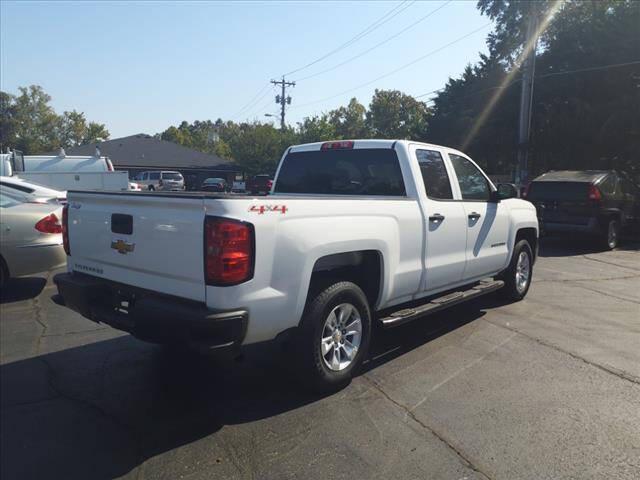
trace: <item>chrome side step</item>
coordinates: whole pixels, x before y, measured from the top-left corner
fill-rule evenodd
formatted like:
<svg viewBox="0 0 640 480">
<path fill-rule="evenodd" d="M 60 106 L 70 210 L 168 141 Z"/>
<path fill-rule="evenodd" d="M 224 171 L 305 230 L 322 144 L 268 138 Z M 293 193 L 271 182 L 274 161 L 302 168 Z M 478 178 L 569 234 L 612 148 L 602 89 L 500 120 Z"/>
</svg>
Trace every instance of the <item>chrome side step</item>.
<svg viewBox="0 0 640 480">
<path fill-rule="evenodd" d="M 482 282 L 467 290 L 454 292 L 440 297 L 435 298 L 424 304 L 416 307 L 407 308 L 391 313 L 390 315 L 380 319 L 381 324 L 385 328 L 390 328 L 398 326 L 413 320 L 445 309 L 449 307 L 481 296 L 496 291 L 504 286 L 504 282 L 500 280 L 494 280 L 492 281 Z"/>
</svg>

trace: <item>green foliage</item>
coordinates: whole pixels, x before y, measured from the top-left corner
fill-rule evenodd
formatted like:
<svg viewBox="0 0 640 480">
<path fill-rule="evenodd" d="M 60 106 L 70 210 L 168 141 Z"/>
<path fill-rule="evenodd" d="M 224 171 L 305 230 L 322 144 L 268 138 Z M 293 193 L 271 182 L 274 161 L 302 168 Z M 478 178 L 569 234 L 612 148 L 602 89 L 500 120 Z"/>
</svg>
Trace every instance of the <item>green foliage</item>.
<svg viewBox="0 0 640 480">
<path fill-rule="evenodd" d="M 396 90 L 376 90 L 366 115 L 371 137 L 377 138 L 394 138 L 419 140 L 425 138 L 429 119 L 431 113 L 425 103 L 417 100 L 413 97 Z"/>
<path fill-rule="evenodd" d="M 567 1 L 554 16 L 541 36 L 541 43 L 537 52 L 529 162 L 532 175 L 551 169 L 616 168 L 640 173 L 640 69 L 638 65 L 579 72 L 587 68 L 640 60 L 640 43 L 637 38 L 640 21 L 640 2 L 612 1 L 593 2 Z M 521 82 L 518 67 L 512 64 L 522 47 L 525 12 L 531 2 L 511 2 L 500 0 L 479 0 L 479 8 L 497 22 L 496 30 L 488 39 L 491 55 L 483 58 L 477 65 L 468 67 L 459 78 L 449 80 L 446 86 L 434 99 L 434 114 L 429 126 L 428 136 L 430 141 L 464 149 L 492 173 L 510 174 L 516 162 L 518 117 Z M 539 9 L 548 11 L 555 2 L 537 2 Z M 494 110 L 487 108 L 495 103 Z"/>
<path fill-rule="evenodd" d="M 62 113 L 59 117 L 50 105 L 51 97 L 39 86 L 19 87 L 20 94 L 16 96 L 0 91 L 0 108 L 1 112 L 0 129 L 0 144 L 3 148 L 8 147 L 20 150 L 27 154 L 37 154 L 56 150 L 60 147 L 71 147 L 109 138 L 109 133 L 104 124 L 92 122 L 87 123 L 84 113 L 74 111 Z"/>
</svg>

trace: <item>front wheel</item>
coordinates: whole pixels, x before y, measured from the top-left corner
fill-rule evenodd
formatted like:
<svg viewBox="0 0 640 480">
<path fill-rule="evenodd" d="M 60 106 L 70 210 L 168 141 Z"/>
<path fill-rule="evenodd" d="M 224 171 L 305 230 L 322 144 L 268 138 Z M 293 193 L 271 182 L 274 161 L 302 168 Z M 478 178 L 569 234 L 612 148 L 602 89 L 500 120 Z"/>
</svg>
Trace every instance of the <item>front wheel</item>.
<svg viewBox="0 0 640 480">
<path fill-rule="evenodd" d="M 362 290 L 352 282 L 342 281 L 329 286 L 313 297 L 308 304 L 298 333 L 297 348 L 300 361 L 301 381 L 317 392 L 329 392 L 339 390 L 347 385 L 364 358 L 368 350 L 371 332 L 371 314 L 367 299 Z"/>
<path fill-rule="evenodd" d="M 509 301 L 520 301 L 525 297 L 530 287 L 533 271 L 533 256 L 531 247 L 527 240 L 520 240 L 515 244 L 511 261 L 507 269 L 503 271 L 500 277 L 505 283 L 504 287 L 500 291 L 502 297 Z"/>
</svg>

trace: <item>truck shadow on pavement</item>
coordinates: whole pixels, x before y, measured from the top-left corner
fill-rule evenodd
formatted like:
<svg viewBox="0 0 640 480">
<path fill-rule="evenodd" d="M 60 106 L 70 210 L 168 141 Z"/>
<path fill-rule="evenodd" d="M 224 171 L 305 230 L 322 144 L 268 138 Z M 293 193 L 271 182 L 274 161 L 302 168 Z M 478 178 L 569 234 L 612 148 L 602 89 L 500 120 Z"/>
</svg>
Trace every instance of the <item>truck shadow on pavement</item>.
<svg viewBox="0 0 640 480">
<path fill-rule="evenodd" d="M 32 299 L 37 297 L 41 293 L 45 286 L 47 281 L 45 278 L 35 277 L 28 277 L 24 278 L 13 278 L 8 281 L 7 284 L 0 289 L 0 304 L 16 302 Z"/>
<path fill-rule="evenodd" d="M 223 426 L 254 422 L 294 410 L 323 398 L 302 389 L 292 376 L 293 361 L 284 353 L 274 356 L 271 348 L 257 349 L 242 362 L 204 358 L 142 343 L 129 336 L 117 337 L 0 365 L 0 477 L 6 480 L 21 478 L 108 479 L 129 474 L 148 459 L 172 451 L 165 459 L 153 459 L 167 466 L 174 460 L 175 449 L 201 440 L 198 463 L 210 464 L 223 461 L 224 441 L 215 435 Z M 423 322 L 418 321 L 374 337 L 370 358 L 363 366 L 364 373 L 483 316 L 483 302 L 478 300 L 431 317 Z"/>
</svg>

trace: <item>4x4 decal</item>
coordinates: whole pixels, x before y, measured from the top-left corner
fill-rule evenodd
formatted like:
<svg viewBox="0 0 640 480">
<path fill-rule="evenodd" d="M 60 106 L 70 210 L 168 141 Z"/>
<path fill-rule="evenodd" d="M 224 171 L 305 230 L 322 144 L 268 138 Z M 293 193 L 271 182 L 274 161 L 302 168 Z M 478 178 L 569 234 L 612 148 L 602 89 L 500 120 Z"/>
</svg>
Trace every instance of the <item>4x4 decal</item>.
<svg viewBox="0 0 640 480">
<path fill-rule="evenodd" d="M 279 212 L 284 215 L 288 210 L 287 205 L 253 205 L 249 208 L 249 212 L 256 212 L 261 215 L 267 212 Z"/>
</svg>

